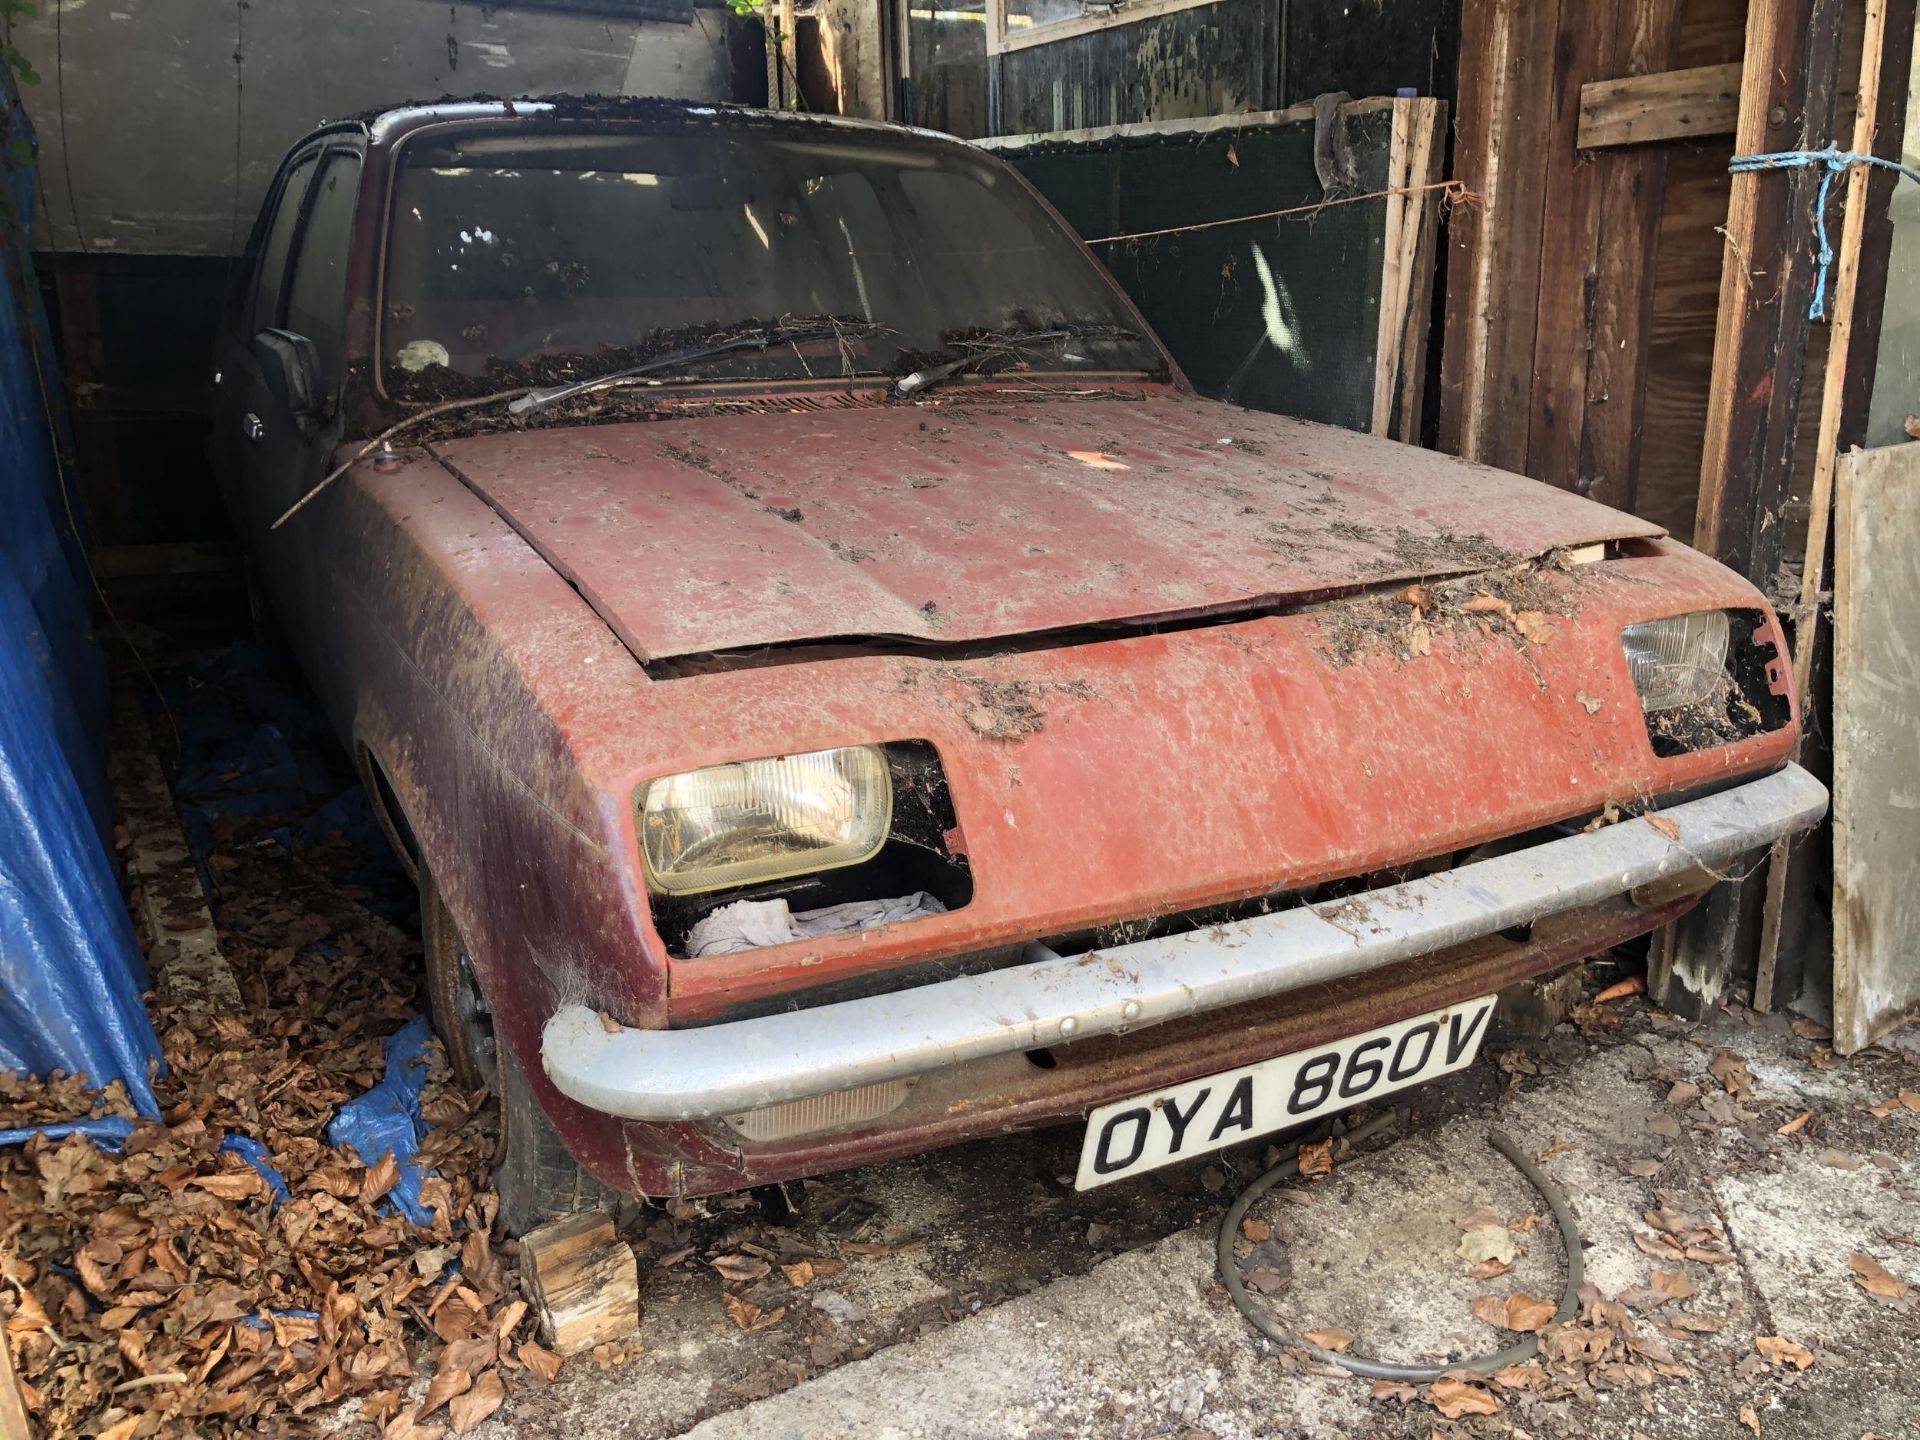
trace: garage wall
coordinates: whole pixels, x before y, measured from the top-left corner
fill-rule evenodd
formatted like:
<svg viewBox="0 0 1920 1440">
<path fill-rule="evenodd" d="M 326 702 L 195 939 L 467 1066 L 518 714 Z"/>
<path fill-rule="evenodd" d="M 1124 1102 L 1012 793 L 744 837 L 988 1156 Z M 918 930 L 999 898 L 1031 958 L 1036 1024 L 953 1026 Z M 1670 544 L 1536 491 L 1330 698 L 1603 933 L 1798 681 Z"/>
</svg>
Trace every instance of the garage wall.
<svg viewBox="0 0 1920 1440">
<path fill-rule="evenodd" d="M 577 11 L 556 0 L 531 9 L 422 0 L 189 0 L 41 0 L 39 15 L 12 20 L 13 39 L 43 78 L 24 97 L 42 144 L 38 248 L 99 254 L 225 256 L 241 246 L 270 179 L 288 145 L 321 121 L 403 100 L 475 93 L 529 95 L 569 92 L 725 99 L 730 89 L 727 56 L 729 17 L 722 0 L 580 0 Z M 683 23 L 621 16 L 677 11 L 690 17 Z"/>
</svg>

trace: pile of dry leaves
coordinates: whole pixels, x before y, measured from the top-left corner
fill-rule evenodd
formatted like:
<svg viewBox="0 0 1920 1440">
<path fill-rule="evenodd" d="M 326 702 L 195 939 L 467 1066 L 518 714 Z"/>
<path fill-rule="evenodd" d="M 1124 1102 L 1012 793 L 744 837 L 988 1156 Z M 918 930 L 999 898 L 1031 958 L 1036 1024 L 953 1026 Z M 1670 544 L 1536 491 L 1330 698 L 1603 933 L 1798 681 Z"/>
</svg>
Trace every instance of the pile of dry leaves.
<svg viewBox="0 0 1920 1440">
<path fill-rule="evenodd" d="M 360 1414 L 397 1438 L 468 1429 L 493 1411 L 528 1371 L 550 1379 L 560 1361 L 520 1335 L 528 1321 L 511 1272 L 511 1242 L 494 1240 L 495 1198 L 485 1190 L 493 1143 L 485 1092 L 462 1093 L 435 1047 L 422 1110 L 432 1128 L 418 1161 L 438 1172 L 421 1185 L 433 1226 L 417 1229 L 381 1203 L 400 1175 L 391 1156 L 355 1157 L 330 1148 L 324 1134 L 338 1107 L 382 1078 L 384 1038 L 421 1009 L 409 941 L 275 844 L 227 844 L 210 857 L 220 890 L 219 929 L 246 1002 L 238 1015 L 155 1004 L 168 1072 L 156 1082 L 164 1119 L 139 1126 L 116 1155 L 76 1136 L 0 1151 L 0 1313 L 31 1414 L 45 1433 L 122 1440 L 173 1434 L 293 1433 L 330 1430 L 312 1412 L 348 1397 L 363 1397 Z M 79 1080 L 0 1081 L 0 1122 L 15 1126 L 110 1112 L 133 1117 L 123 1094 L 90 1095 Z M 262 1143 L 290 1192 L 282 1203 L 247 1158 L 220 1150 L 228 1135 Z M 408 1383 L 432 1359 L 436 1377 L 423 1400 L 408 1403 Z"/>
</svg>

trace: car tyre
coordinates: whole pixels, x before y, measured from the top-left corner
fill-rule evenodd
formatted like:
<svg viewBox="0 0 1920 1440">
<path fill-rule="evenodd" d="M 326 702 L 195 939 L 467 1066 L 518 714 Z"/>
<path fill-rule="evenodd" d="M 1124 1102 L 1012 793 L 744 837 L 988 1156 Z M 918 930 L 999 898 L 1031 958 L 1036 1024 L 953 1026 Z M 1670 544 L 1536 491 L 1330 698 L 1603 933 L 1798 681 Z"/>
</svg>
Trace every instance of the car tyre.
<svg viewBox="0 0 1920 1440">
<path fill-rule="evenodd" d="M 596 1180 L 577 1162 L 545 1115 L 508 1048 L 498 1042 L 464 944 L 428 868 L 422 865 L 420 890 L 428 995 L 433 1021 L 457 1080 L 468 1089 L 490 1086 L 498 1102 L 500 1132 L 494 1177 L 503 1225 L 516 1236 L 551 1219 L 583 1209 L 600 1208 L 619 1214 L 629 1198 Z"/>
</svg>

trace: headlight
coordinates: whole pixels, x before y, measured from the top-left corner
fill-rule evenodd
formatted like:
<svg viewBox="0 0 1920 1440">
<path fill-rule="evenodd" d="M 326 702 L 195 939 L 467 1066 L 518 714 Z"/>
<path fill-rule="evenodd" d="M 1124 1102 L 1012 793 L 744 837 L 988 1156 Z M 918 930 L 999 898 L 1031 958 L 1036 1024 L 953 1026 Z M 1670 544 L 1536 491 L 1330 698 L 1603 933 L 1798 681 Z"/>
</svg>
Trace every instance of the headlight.
<svg viewBox="0 0 1920 1440">
<path fill-rule="evenodd" d="M 1726 679 L 1730 632 L 1729 617 L 1724 611 L 1705 611 L 1627 626 L 1621 635 L 1630 670 L 1645 711 L 1650 713 L 1697 704 L 1710 698 Z"/>
<path fill-rule="evenodd" d="M 888 760 L 878 747 L 849 747 L 717 766 L 649 782 L 640 801 L 640 828 L 647 880 L 653 889 L 679 895 L 769 881 L 857 864 L 876 855 L 888 837 L 892 819 L 893 789 Z"/>
</svg>

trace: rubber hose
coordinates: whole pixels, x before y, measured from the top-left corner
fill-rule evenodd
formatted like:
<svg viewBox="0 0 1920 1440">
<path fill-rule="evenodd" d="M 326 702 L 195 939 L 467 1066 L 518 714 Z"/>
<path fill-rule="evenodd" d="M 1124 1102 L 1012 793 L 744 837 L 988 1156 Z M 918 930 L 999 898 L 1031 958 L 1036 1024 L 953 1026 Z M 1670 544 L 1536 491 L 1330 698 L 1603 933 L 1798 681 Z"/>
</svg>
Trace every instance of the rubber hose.
<svg viewBox="0 0 1920 1440">
<path fill-rule="evenodd" d="M 1438 1379 L 1462 1369 L 1483 1375 L 1534 1358 L 1540 1346 L 1535 1334 L 1491 1355 L 1439 1364 L 1401 1364 L 1332 1351 L 1284 1332 L 1247 1292 L 1232 1248 L 1242 1220 L 1252 1204 L 1279 1182 L 1298 1173 L 1299 1159 L 1296 1152 L 1256 1179 L 1228 1208 L 1217 1235 L 1216 1256 L 1220 1278 L 1244 1317 L 1274 1342 L 1303 1349 L 1315 1358 L 1368 1378 L 1421 1382 Z M 1567 1261 L 1567 1281 L 1553 1323 L 1566 1323 L 1578 1313 L 1585 1272 L 1576 1221 L 1565 1198 L 1534 1161 L 1499 1130 L 1488 1131 L 1488 1142 L 1512 1163 L 1548 1203 L 1560 1234 Z M 1351 1144 L 1383 1129 L 1393 1118 L 1389 1112 L 1364 1123 L 1344 1137 Z"/>
</svg>

